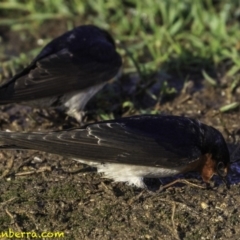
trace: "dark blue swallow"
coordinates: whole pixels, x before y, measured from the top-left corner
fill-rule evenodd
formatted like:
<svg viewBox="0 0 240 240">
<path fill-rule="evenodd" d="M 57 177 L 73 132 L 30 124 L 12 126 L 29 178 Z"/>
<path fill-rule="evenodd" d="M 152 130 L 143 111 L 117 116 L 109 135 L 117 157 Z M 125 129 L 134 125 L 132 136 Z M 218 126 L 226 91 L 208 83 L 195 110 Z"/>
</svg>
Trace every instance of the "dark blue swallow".
<svg viewBox="0 0 240 240">
<path fill-rule="evenodd" d="M 95 26 L 89 25 L 85 25 L 73 29 L 58 37 L 45 46 L 35 59 L 24 69 L 10 80 L 0 86 L 0 104 L 19 103 L 42 108 L 57 107 L 61 109 L 81 122 L 81 113 L 89 100 L 94 95 L 109 81 L 115 77 L 119 73 L 122 63 L 120 55 L 116 51 L 114 41 L 109 33 Z"/>
<path fill-rule="evenodd" d="M 95 167 L 107 177 L 119 182 L 127 182 L 135 185 L 139 187 L 144 187 L 143 178 L 159 178 L 184 173 L 191 171 L 197 171 L 201 174 L 203 181 L 208 183 L 214 174 L 218 175 L 225 181 L 228 172 L 230 161 L 229 151 L 222 135 L 219 131 L 212 127 L 195 120 L 189 118 L 177 116 L 144 115 L 94 123 L 81 128 L 63 131 L 59 131 L 44 133 L 30 133 L 0 132 L 0 144 L 1 148 L 33 149 L 58 154 L 69 157 L 75 160 Z"/>
</svg>

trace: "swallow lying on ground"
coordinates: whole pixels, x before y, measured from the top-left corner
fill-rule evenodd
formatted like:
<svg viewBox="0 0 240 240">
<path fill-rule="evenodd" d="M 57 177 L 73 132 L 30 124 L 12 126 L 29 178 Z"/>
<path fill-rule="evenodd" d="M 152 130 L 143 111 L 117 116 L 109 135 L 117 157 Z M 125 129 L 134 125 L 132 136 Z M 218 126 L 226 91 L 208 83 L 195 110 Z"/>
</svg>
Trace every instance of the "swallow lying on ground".
<svg viewBox="0 0 240 240">
<path fill-rule="evenodd" d="M 120 182 L 127 182 L 138 187 L 144 187 L 143 178 L 159 178 L 174 175 L 191 171 L 199 171 L 204 182 L 208 182 L 215 173 L 225 180 L 227 175 L 230 162 L 229 152 L 225 141 L 221 133 L 214 128 L 189 118 L 177 116 L 144 115 L 105 121 L 87 125 L 81 128 L 64 131 L 51 132 L 47 133 L 30 133 L 0 132 L 0 148 L 32 149 L 64 155 L 78 161 L 97 168 L 99 172 L 103 172 L 107 178 L 110 178 Z"/>
<path fill-rule="evenodd" d="M 120 70 L 122 63 L 120 55 L 116 51 L 114 41 L 109 33 L 95 26 L 88 25 L 77 27 L 72 30 L 53 40 L 42 49 L 38 56 L 34 59 L 30 65 L 17 74 L 10 80 L 0 86 L 0 104 L 16 103 L 20 103 L 41 108 L 58 107 L 64 111 L 69 115 L 81 121 L 81 112 L 91 97 L 97 93 L 105 84 L 116 76 Z"/>
</svg>

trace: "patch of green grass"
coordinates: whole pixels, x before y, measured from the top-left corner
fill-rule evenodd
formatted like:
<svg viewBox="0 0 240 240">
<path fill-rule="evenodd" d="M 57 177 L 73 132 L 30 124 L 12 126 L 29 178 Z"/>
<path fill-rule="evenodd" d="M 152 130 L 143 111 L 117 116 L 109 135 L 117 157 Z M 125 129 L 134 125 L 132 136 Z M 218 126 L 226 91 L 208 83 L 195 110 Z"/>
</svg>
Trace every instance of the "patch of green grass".
<svg viewBox="0 0 240 240">
<path fill-rule="evenodd" d="M 175 0 L 169 1 L 156 1 L 149 0 L 145 1 L 127 0 L 129 1 L 104 0 L 94 1 L 92 0 L 85 2 L 73 0 L 67 1 L 61 0 L 57 1 L 53 0 L 38 0 L 34 1 L 28 0 L 10 0 L 1 2 L 0 11 L 3 16 L 0 22 L 1 25 L 9 25 L 12 29 L 21 30 L 20 26 L 32 26 L 37 24 L 41 25 L 45 20 L 64 19 L 69 19 L 73 20 L 80 16 L 83 19 L 87 18 L 83 23 L 90 22 L 113 31 L 119 40 L 130 42 L 127 49 L 131 49 L 137 59 L 144 55 L 144 62 L 148 62 L 147 66 L 153 68 L 172 57 L 176 57 L 185 53 L 187 50 L 192 52 L 195 57 L 213 58 L 215 64 L 226 59 L 231 59 L 234 65 L 240 66 L 240 61 L 238 55 L 239 44 L 238 37 L 238 33 L 239 25 L 238 21 L 240 5 L 238 1 L 227 1 L 215 2 L 208 0 L 191 2 L 190 0 L 179 1 Z"/>
</svg>

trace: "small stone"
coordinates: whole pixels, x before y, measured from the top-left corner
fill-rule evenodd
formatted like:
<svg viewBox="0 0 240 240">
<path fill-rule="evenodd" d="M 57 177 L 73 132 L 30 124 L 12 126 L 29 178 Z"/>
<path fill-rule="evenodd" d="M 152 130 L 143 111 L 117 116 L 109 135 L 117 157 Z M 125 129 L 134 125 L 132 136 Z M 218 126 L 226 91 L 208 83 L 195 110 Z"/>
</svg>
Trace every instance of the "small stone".
<svg viewBox="0 0 240 240">
<path fill-rule="evenodd" d="M 207 203 L 203 202 L 201 202 L 201 205 L 202 209 L 205 209 L 209 207 Z"/>
<path fill-rule="evenodd" d="M 36 156 L 35 156 L 32 161 L 32 163 L 42 163 L 44 161 L 42 159 Z"/>
</svg>

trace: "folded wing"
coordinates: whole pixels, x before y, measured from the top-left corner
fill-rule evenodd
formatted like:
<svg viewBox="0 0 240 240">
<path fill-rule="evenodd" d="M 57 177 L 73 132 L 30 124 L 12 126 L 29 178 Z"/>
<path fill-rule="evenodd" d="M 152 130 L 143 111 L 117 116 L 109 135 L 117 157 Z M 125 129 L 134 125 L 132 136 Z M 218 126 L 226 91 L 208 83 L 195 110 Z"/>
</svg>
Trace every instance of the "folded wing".
<svg viewBox="0 0 240 240">
<path fill-rule="evenodd" d="M 93 161 L 104 163 L 107 162 L 147 166 L 180 167 L 185 164 L 198 160 L 202 153 L 199 148 L 192 143 L 190 138 L 189 143 L 183 144 L 177 141 L 173 141 L 173 139 L 178 137 L 164 134 L 161 136 L 157 131 L 155 135 L 146 134 L 145 129 L 134 128 L 134 129 L 128 127 L 122 123 L 109 122 L 107 123 L 92 124 L 83 129 L 77 129 L 73 130 L 47 133 L 12 133 L 0 132 L 0 139 L 3 139 L 3 144 L 25 148 L 39 150 L 63 155 L 77 159 Z M 177 135 L 181 134 L 180 132 L 175 134 Z"/>
</svg>

